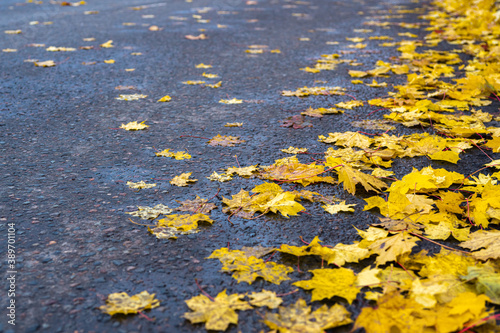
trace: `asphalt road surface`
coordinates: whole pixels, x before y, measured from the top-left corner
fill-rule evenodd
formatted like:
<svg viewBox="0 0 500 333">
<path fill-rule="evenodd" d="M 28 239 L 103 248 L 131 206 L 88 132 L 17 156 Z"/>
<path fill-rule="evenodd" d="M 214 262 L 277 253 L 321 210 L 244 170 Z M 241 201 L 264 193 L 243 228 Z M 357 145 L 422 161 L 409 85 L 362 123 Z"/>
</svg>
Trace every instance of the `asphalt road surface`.
<svg viewBox="0 0 500 333">
<path fill-rule="evenodd" d="M 306 270 L 318 267 L 318 259 L 301 258 L 300 268 L 289 275 L 293 279 L 276 286 L 261 280 L 249 286 L 220 271 L 220 261 L 204 259 L 214 250 L 223 247 L 301 245 L 300 236 L 309 241 L 317 234 L 326 244 L 349 243 L 360 239 L 353 227 L 365 228 L 379 216 L 361 210 L 368 193 L 352 196 L 338 186 L 320 184 L 306 188 L 358 204 L 356 212 L 331 215 L 322 210 L 319 203 L 304 203 L 308 212 L 288 219 L 273 213 L 252 221 L 233 217 L 231 226 L 222 210 L 222 197 L 230 197 L 242 189 L 249 190 L 263 181 L 237 177 L 226 183 L 209 181 L 206 177 L 231 166 L 266 165 L 289 155 L 279 151 L 290 146 L 308 148 L 310 152 L 323 153 L 327 146 L 317 141 L 318 135 L 336 131 L 358 130 L 349 123 L 366 118 L 375 108 L 368 106 L 319 119 L 306 118 L 313 126 L 300 129 L 281 127 L 281 121 L 310 107 L 329 107 L 338 102 L 352 100 L 350 96 L 320 96 L 301 98 L 281 96 L 281 91 L 322 85 L 347 87 L 349 94 L 363 100 L 383 96 L 404 78 L 394 76 L 386 80 L 390 87 L 377 89 L 352 85 L 347 64 L 340 64 L 335 70 L 312 74 L 299 69 L 314 65 L 316 58 L 348 49 L 346 37 L 362 36 L 352 30 L 366 28 L 362 23 L 399 4 L 409 9 L 424 5 L 405 1 L 297 1 L 275 0 L 239 1 L 234 0 L 204 1 L 89 0 L 82 6 L 64 6 L 46 1 L 42 4 L 3 0 L 0 4 L 0 31 L 22 29 L 22 34 L 0 34 L 0 49 L 18 49 L 0 54 L 0 223 L 2 232 L 0 271 L 8 277 L 8 271 L 15 271 L 15 327 L 7 323 L 7 283 L 2 284 L 0 332 L 204 332 L 203 324 L 193 325 L 181 316 L 189 310 L 184 301 L 200 293 L 195 278 L 212 297 L 226 288 L 230 293 L 269 289 L 285 294 L 295 289 L 290 283 L 311 276 Z M 177 200 L 212 197 L 221 190 L 211 201 L 218 206 L 211 214 L 213 225 L 203 224 L 199 233 L 181 236 L 176 240 L 158 240 L 145 227 L 131 223 L 126 212 L 160 203 L 177 208 Z M 145 290 L 156 294 L 162 305 L 145 313 L 153 322 L 139 315 L 112 317 L 98 310 L 109 293 L 125 291 L 132 295 Z M 358 69 L 372 69 L 377 60 L 387 61 L 398 54 L 395 48 L 378 48 L 378 41 L 370 41 L 368 47 L 347 56 L 365 64 Z M 228 332 L 257 332 L 268 329 L 254 311 L 240 311 L 239 326 L 231 325 Z M 468 174 L 489 160 L 478 151 L 471 151 L 467 160 L 446 169 Z M 430 164 L 426 158 L 396 161 L 393 168 L 397 177 Z M 246 141 L 233 147 L 211 147 L 205 142 L 218 134 L 236 136 Z M 6 261 L 8 225 L 15 226 L 16 263 L 11 268 Z M 155 156 L 155 150 L 189 151 L 193 158 L 180 161 Z M 188 171 L 199 181 L 183 188 L 169 184 L 170 178 Z M 144 121 L 150 128 L 134 132 L 116 128 L 131 121 Z M 127 188 L 126 181 L 156 183 L 157 187 L 137 191 Z M 408 29 L 395 26 L 371 28 L 377 33 L 395 35 Z M 221 88 L 182 84 L 188 81 L 202 80 L 212 84 L 222 81 Z M 354 314 L 366 305 L 360 298 L 351 305 L 338 300 Z M 285 298 L 288 305 L 300 298 L 309 299 L 309 293 L 302 290 Z M 120 94 L 142 94 L 148 97 L 132 101 L 116 100 Z M 36 67 L 32 61 L 54 60 L 55 67 Z M 296 257 L 281 256 L 280 262 L 295 268 Z M 47 52 L 49 46 L 76 48 L 76 51 Z M 242 99 L 242 104 L 221 104 L 219 99 Z M 403 16 L 405 22 L 419 21 L 415 13 Z M 410 30 L 422 38 L 427 33 L 423 28 Z M 200 62 L 214 66 L 208 69 L 195 68 Z M 172 96 L 171 102 L 156 102 L 165 95 Z M 223 127 L 234 122 L 243 122 L 243 127 Z M 203 77 L 202 72 L 217 74 L 215 79 Z M 409 129 L 398 127 L 397 133 L 413 133 Z M 299 156 L 307 164 L 314 155 Z M 99 47 L 111 39 L 113 48 Z M 207 39 L 187 39 L 187 34 L 199 38 L 202 33 Z M 346 332 L 352 328 L 348 326 L 331 331 Z M 134 86 L 129 90 L 117 90 L 117 86 Z M 370 119 L 381 119 L 382 115 L 372 114 Z M 258 49 L 263 53 L 245 52 Z"/>
</svg>

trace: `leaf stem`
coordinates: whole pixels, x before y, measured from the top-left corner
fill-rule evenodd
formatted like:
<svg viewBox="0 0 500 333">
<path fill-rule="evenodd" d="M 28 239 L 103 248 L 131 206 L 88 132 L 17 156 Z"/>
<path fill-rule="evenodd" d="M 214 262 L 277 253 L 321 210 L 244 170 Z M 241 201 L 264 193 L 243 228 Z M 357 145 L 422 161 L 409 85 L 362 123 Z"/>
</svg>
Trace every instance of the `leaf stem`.
<svg viewBox="0 0 500 333">
<path fill-rule="evenodd" d="M 197 278 L 195 278 L 195 282 L 197 286 L 202 293 L 204 295 L 209 298 L 212 302 L 215 302 L 214 298 L 209 295 L 206 291 L 204 291 L 200 284 L 198 282 Z"/>
<path fill-rule="evenodd" d="M 455 251 L 467 254 L 470 254 L 470 252 L 460 250 L 450 247 L 444 245 L 434 241 L 428 238 L 418 234 L 411 232 L 408 233 L 410 234 L 423 239 L 440 246 L 444 248 L 446 248 Z"/>
</svg>

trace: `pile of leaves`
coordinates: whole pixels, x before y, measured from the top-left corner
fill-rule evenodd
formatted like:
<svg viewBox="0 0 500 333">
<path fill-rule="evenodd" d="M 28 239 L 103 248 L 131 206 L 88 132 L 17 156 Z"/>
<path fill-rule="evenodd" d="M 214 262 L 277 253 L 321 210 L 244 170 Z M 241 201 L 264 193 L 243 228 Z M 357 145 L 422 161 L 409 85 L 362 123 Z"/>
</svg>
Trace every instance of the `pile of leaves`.
<svg viewBox="0 0 500 333">
<path fill-rule="evenodd" d="M 301 247 L 284 244 L 279 248 L 269 248 L 215 249 L 207 259 L 220 259 L 222 272 L 230 274 L 239 283 L 251 284 L 259 278 L 276 285 L 288 280 L 293 268 L 279 262 L 284 256 L 273 257 L 277 253 L 296 256 L 315 256 L 321 259 L 321 267 L 310 271 L 310 279 L 292 282 L 295 287 L 310 291 L 314 310 L 303 298 L 282 307 L 284 296 L 267 290 L 246 294 L 227 294 L 224 289 L 214 299 L 199 286 L 202 294 L 185 301 L 190 310 L 183 316 L 193 323 L 204 323 L 208 330 L 226 330 L 230 324 L 238 324 L 238 311 L 249 311 L 261 306 L 272 310 L 261 315 L 263 322 L 274 332 L 320 332 L 337 326 L 351 324 L 368 332 L 464 332 L 472 328 L 482 332 L 498 331 L 495 311 L 500 303 L 500 232 L 495 229 L 500 222 L 500 161 L 489 156 L 500 151 L 500 127 L 485 125 L 500 118 L 478 109 L 497 100 L 500 87 L 500 7 L 494 0 L 447 0 L 435 2 L 423 18 L 427 20 L 429 33 L 421 40 L 412 39 L 391 43 L 382 43 L 382 47 L 398 47 L 399 56 L 391 62 L 377 61 L 375 68 L 349 71 L 353 84 L 365 84 L 374 89 L 388 86 L 382 79 L 391 75 L 406 76 L 406 83 L 396 86 L 386 97 L 337 103 L 335 108 L 310 108 L 301 115 L 288 118 L 282 125 L 294 129 L 310 126 L 305 117 L 340 117 L 344 111 L 369 106 L 385 109 L 384 119 L 355 122 L 353 126 L 386 132 L 373 134 L 357 132 L 329 133 L 318 138 L 325 146 L 324 159 L 305 165 L 295 156 L 279 159 L 267 166 L 229 167 L 222 176 L 214 172 L 208 179 L 215 181 L 231 181 L 234 174 L 244 178 L 256 177 L 266 181 L 249 191 L 241 190 L 230 198 L 222 197 L 223 211 L 230 218 L 256 219 L 266 214 L 280 213 L 284 217 L 295 216 L 306 210 L 300 200 L 324 203 L 323 209 L 331 214 L 353 211 L 355 206 L 309 190 L 285 190 L 283 184 L 291 183 L 305 187 L 316 183 L 341 184 L 346 192 L 354 195 L 362 190 L 375 195 L 365 198 L 365 209 L 383 215 L 379 222 L 364 230 L 358 230 L 361 241 L 348 244 L 323 245 L 318 237 Z M 177 209 L 188 214 L 173 214 L 167 206 L 141 207 L 131 215 L 156 221 L 147 229 L 158 238 L 175 238 L 181 234 L 197 232 L 199 223 L 215 223 L 208 215 L 215 205 L 199 197 L 193 202 L 185 202 Z M 399 179 L 393 178 L 392 163 L 398 158 L 422 157 L 455 165 L 469 149 L 480 149 L 492 161 L 470 176 L 430 166 L 413 170 Z M 348 96 L 346 87 L 301 87 L 295 91 L 283 91 L 281 95 L 292 98 L 313 98 L 318 95 Z M 353 59 L 341 59 L 352 51 L 322 56 L 313 67 L 302 69 L 313 74 L 325 70 L 338 70 L 338 65 L 360 66 Z M 244 142 L 238 138 L 217 135 L 207 143 L 211 146 L 231 146 Z M 396 26 L 407 29 L 420 28 L 418 23 L 366 21 L 365 26 Z M 387 134 L 397 126 L 431 131 L 406 135 Z M 363 306 L 356 318 L 352 318 L 347 307 L 357 299 L 363 299 Z M 431 242 L 441 246 L 441 252 L 434 254 L 419 249 L 421 242 Z M 192 157 L 183 152 L 171 152 L 167 149 L 156 154 L 180 160 Z M 194 181 L 186 172 L 170 183 L 184 187 Z M 436 51 L 436 46 L 444 41 L 462 48 L 449 51 Z M 365 37 L 350 38 L 352 49 L 363 49 Z M 284 152 L 307 155 L 307 149 L 289 148 Z M 362 262 L 364 268 L 358 271 L 342 266 Z M 421 9 L 410 10 L 399 8 L 397 14 L 422 13 Z M 440 243 L 451 238 L 455 240 L 453 248 Z M 419 36 L 409 32 L 398 34 L 403 37 L 414 38 Z M 392 39 L 387 36 L 370 36 L 369 40 Z M 316 304 L 327 301 L 338 303 L 330 307 Z M 232 104 L 242 102 L 233 98 L 220 103 Z M 356 29 L 361 34 L 370 33 L 371 29 Z M 461 53 L 471 56 L 467 62 L 462 60 Z"/>
</svg>

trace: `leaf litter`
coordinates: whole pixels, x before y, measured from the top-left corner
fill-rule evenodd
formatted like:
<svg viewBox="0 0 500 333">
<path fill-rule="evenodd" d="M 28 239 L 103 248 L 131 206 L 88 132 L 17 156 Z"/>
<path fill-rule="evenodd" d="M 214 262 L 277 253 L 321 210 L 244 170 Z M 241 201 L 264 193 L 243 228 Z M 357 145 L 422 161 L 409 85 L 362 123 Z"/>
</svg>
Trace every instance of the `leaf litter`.
<svg viewBox="0 0 500 333">
<path fill-rule="evenodd" d="M 325 203 L 323 208 L 331 214 L 354 211 L 354 204 L 336 203 L 314 191 L 284 191 L 282 184 L 294 183 L 306 186 L 316 183 L 341 184 L 346 192 L 355 195 L 361 190 L 377 195 L 365 198 L 364 210 L 377 210 L 383 217 L 379 223 L 358 232 L 362 240 L 351 244 L 321 245 L 318 236 L 303 248 L 285 244 L 271 253 L 279 252 L 296 256 L 319 256 L 322 262 L 321 268 L 310 270 L 311 278 L 293 282 L 299 288 L 312 291 L 312 301 L 333 300 L 336 304 L 329 308 L 325 304 L 313 311 L 302 298 L 283 307 L 282 300 L 270 291 L 252 294 L 249 301 L 243 301 L 245 294 L 227 295 L 225 290 L 213 299 L 200 287 L 202 294 L 185 301 L 191 311 L 183 316 L 193 323 L 205 323 L 206 329 L 223 330 L 238 322 L 237 310 L 250 310 L 257 305 L 279 310 L 264 313 L 263 321 L 271 329 L 283 332 L 317 332 L 354 322 L 354 328 L 364 328 L 366 332 L 384 332 L 388 329 L 403 332 L 452 332 L 480 326 L 486 331 L 495 329 L 494 304 L 500 303 L 500 277 L 498 231 L 488 228 L 500 223 L 499 174 L 490 172 L 500 168 L 500 161 L 493 159 L 480 170 L 469 176 L 431 166 L 413 170 L 399 179 L 389 170 L 396 158 L 424 157 L 455 165 L 469 149 L 485 147 L 498 153 L 500 129 L 484 125 L 494 118 L 479 108 L 492 104 L 490 97 L 496 97 L 500 89 L 499 70 L 499 51 L 495 39 L 500 33 L 498 19 L 500 8 L 494 1 L 480 0 L 470 3 L 463 0 L 449 0 L 434 3 L 434 8 L 423 16 L 430 26 L 424 40 L 402 40 L 394 44 L 400 54 L 395 64 L 379 60 L 372 69 L 347 71 L 350 77 L 373 79 L 365 85 L 375 88 L 388 88 L 383 79 L 392 75 L 406 75 L 406 83 L 394 87 L 387 97 L 339 102 L 335 108 L 309 108 L 300 115 L 287 118 L 282 125 L 297 128 L 310 126 L 304 117 L 319 118 L 329 114 L 357 111 L 361 107 L 377 107 L 387 111 L 381 120 L 354 121 L 352 126 L 387 132 L 373 134 L 357 132 L 329 133 L 318 138 L 321 143 L 336 145 L 325 150 L 325 159 L 304 165 L 294 156 L 277 160 L 270 166 L 229 167 L 224 174 L 214 173 L 207 178 L 217 181 L 230 181 L 233 174 L 270 181 L 221 199 L 228 218 L 256 219 L 266 214 L 279 214 L 289 218 L 306 211 L 300 200 Z M 220 260 L 223 272 L 229 273 L 236 281 L 251 284 L 258 278 L 276 285 L 291 279 L 292 266 L 262 259 L 257 253 L 261 250 L 219 248 L 207 258 Z M 199 222 L 215 223 L 208 215 L 213 205 L 198 197 L 193 201 L 184 202 L 178 210 L 191 214 L 172 214 L 168 207 L 140 207 L 130 215 L 152 220 L 164 215 L 149 231 L 159 238 L 176 238 L 177 234 L 197 232 Z M 283 96 L 306 98 L 335 95 L 349 97 L 348 88 L 320 86 L 281 91 Z M 313 75 L 324 70 L 335 70 L 340 63 L 359 67 L 362 63 L 341 57 L 360 51 L 344 51 L 337 54 L 323 55 L 312 68 L 303 68 Z M 389 36 L 350 37 L 347 48 L 364 49 L 371 40 L 390 40 Z M 432 128 L 432 134 L 389 135 L 396 125 L 411 128 Z M 245 141 L 219 134 L 208 141 L 208 145 L 230 147 Z M 417 29 L 419 24 L 374 21 L 364 21 L 365 26 Z M 360 313 L 353 319 L 342 303 L 351 303 L 359 297 L 366 299 Z M 427 241 L 441 245 L 441 252 L 433 255 L 418 250 L 419 244 Z M 437 51 L 432 48 L 444 40 L 463 49 L 456 51 Z M 434 240 L 447 240 L 451 236 L 468 252 L 440 244 Z M 191 172 L 173 178 L 172 185 L 187 186 Z M 361 272 L 342 266 L 370 258 Z M 294 154 L 308 154 L 307 148 L 290 148 L 282 151 Z M 184 152 L 171 153 L 167 148 L 162 155 L 182 159 Z M 124 100 L 138 99 L 145 95 L 121 95 Z M 459 51 L 471 56 L 466 64 L 460 59 Z M 417 38 L 415 34 L 406 31 L 397 37 Z M 236 99 L 219 101 L 229 104 L 242 103 Z M 356 29 L 356 33 L 372 33 L 371 29 Z M 185 81 L 184 84 L 203 84 L 205 81 Z M 194 40 L 207 37 L 203 35 L 185 37 Z M 100 47 L 113 47 L 111 40 Z M 208 68 L 212 66 L 200 64 L 196 68 Z M 323 267 L 323 261 L 336 267 Z"/>
</svg>

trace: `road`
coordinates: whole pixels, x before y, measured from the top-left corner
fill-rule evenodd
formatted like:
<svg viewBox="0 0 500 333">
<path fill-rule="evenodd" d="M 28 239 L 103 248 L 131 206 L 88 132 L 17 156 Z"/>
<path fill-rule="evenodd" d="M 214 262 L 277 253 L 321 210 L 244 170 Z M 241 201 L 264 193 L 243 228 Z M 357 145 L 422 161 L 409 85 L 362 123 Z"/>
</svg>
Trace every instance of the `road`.
<svg viewBox="0 0 500 333">
<path fill-rule="evenodd" d="M 318 259 L 301 259 L 300 268 L 289 275 L 293 279 L 278 286 L 260 280 L 249 286 L 220 271 L 219 261 L 205 259 L 213 250 L 224 247 L 302 245 L 299 236 L 309 241 L 317 235 L 328 244 L 349 243 L 360 239 L 353 226 L 362 229 L 378 219 L 376 213 L 361 211 L 368 193 L 352 196 L 340 187 L 324 183 L 306 188 L 358 204 L 355 212 L 330 215 L 322 210 L 319 203 L 303 203 L 308 212 L 287 219 L 275 213 L 251 221 L 232 217 L 233 226 L 222 211 L 222 197 L 229 198 L 241 189 L 250 190 L 262 180 L 237 177 L 223 183 L 207 180 L 208 175 L 234 166 L 271 165 L 276 159 L 292 156 L 280 151 L 290 146 L 308 148 L 311 153 L 322 153 L 328 146 L 316 140 L 320 134 L 360 130 L 350 124 L 353 120 L 382 119 L 382 114 L 369 114 L 377 108 L 368 106 L 321 118 L 305 118 L 313 127 L 297 128 L 281 127 L 282 121 L 309 108 L 327 107 L 356 98 L 364 101 L 383 96 L 404 78 L 395 75 L 385 80 L 390 86 L 376 89 L 351 83 L 348 64 L 339 64 L 335 70 L 310 73 L 299 69 L 312 66 L 321 55 L 349 51 L 345 57 L 364 63 L 360 69 L 372 69 L 376 61 L 398 56 L 395 48 L 378 47 L 379 41 L 369 41 L 365 50 L 349 49 L 346 37 L 368 36 L 353 29 L 366 29 L 363 23 L 399 4 L 411 9 L 419 5 L 408 1 L 292 1 L 278 0 L 240 1 L 190 1 L 90 0 L 82 6 L 62 6 L 56 3 L 18 3 L 11 0 L 0 3 L 0 31 L 22 29 L 22 34 L 0 34 L 0 48 L 18 51 L 0 53 L 0 134 L 2 174 L 0 178 L 0 222 L 4 227 L 13 222 L 16 230 L 16 326 L 9 325 L 3 311 L 0 321 L 0 332 L 204 332 L 204 326 L 191 324 L 181 316 L 189 310 L 184 301 L 200 293 L 195 278 L 212 297 L 225 289 L 234 294 L 269 288 L 283 294 L 296 289 L 290 283 L 305 278 L 307 269 L 317 268 Z M 218 205 L 210 214 L 214 225 L 202 224 L 198 234 L 182 235 L 176 240 L 158 240 L 128 214 L 139 206 L 166 205 L 177 208 L 177 201 L 192 200 L 198 195 Z M 110 316 L 98 310 L 109 293 L 125 291 L 132 295 L 145 290 L 156 294 L 162 305 L 146 313 L 154 322 L 140 316 Z M 346 87 L 348 95 L 315 96 L 304 98 L 281 96 L 281 91 L 322 85 Z M 228 332 L 256 332 L 267 329 L 255 311 L 240 311 L 239 326 L 231 325 Z M 488 159 L 478 151 L 472 151 L 466 162 L 446 168 L 466 174 L 480 168 Z M 398 177 L 430 163 L 426 158 L 399 161 L 392 167 Z M 211 147 L 206 140 L 219 134 L 238 137 L 246 142 L 230 147 Z M 157 150 L 188 151 L 192 159 L 178 160 L 154 156 Z M 186 187 L 173 186 L 168 181 L 186 171 L 199 180 Z M 388 34 L 402 40 L 396 33 L 409 31 L 399 26 L 374 27 L 374 34 Z M 118 127 L 131 121 L 146 122 L 147 130 L 126 131 Z M 127 181 L 157 183 L 154 188 L 135 191 L 127 187 Z M 308 292 L 301 290 L 285 299 L 288 305 L 300 298 L 309 299 Z M 220 89 L 182 83 L 200 80 L 213 84 L 222 81 Z M 148 97 L 130 101 L 116 99 L 122 94 L 142 94 Z M 296 257 L 283 255 L 280 262 L 295 268 Z M 365 303 L 358 300 L 347 308 L 355 315 Z M 33 60 L 56 62 L 54 67 L 35 67 Z M 77 48 L 73 51 L 47 52 L 48 46 Z M 242 99 L 242 104 L 221 104 L 220 99 Z M 394 21 L 417 22 L 416 13 Z M 314 154 L 299 156 L 304 163 L 313 162 Z M 410 30 L 422 38 L 427 33 L 423 28 Z M 396 133 L 408 134 L 414 131 L 400 126 Z M 165 95 L 171 96 L 171 102 L 156 102 Z M 243 123 L 242 127 L 224 127 L 226 123 Z M 2 259 L 0 268 L 7 273 L 7 262 Z M 217 74 L 219 78 L 206 78 L 202 73 Z M 195 68 L 202 62 L 213 68 Z M 333 331 L 344 332 L 351 328 L 347 326 Z M 113 47 L 100 47 L 110 40 Z M 8 300 L 2 296 L 2 310 Z"/>
</svg>

